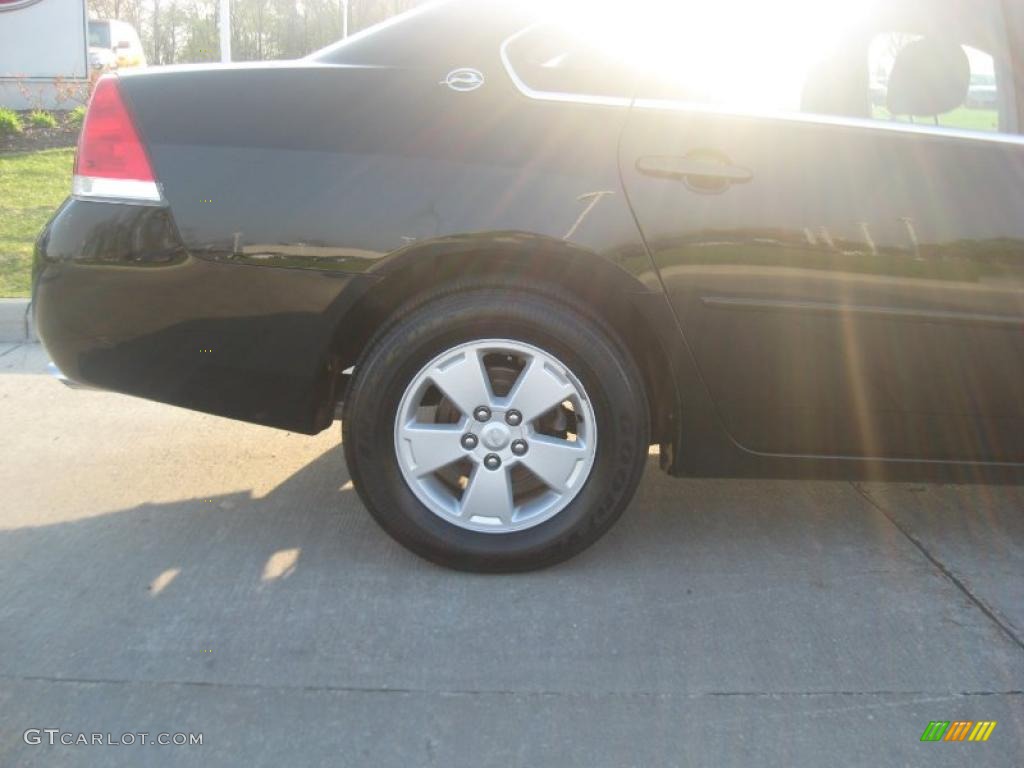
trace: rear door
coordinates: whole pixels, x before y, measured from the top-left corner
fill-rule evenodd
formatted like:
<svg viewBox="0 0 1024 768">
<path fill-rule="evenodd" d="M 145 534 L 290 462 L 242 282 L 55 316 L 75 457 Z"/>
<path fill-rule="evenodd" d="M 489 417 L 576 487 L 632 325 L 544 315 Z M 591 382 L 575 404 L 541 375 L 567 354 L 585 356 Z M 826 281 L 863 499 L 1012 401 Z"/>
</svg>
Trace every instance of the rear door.
<svg viewBox="0 0 1024 768">
<path fill-rule="evenodd" d="M 675 44 L 686 71 L 664 67 L 642 87 L 623 137 L 620 162 L 628 195 L 680 322 L 725 427 L 738 443 L 751 451 L 773 454 L 1024 463 L 1024 145 L 1017 133 L 1017 105 L 1005 24 L 998 0 L 888 0 L 872 8 L 867 4 L 782 1 L 758 12 L 748 3 L 701 16 Z"/>
</svg>

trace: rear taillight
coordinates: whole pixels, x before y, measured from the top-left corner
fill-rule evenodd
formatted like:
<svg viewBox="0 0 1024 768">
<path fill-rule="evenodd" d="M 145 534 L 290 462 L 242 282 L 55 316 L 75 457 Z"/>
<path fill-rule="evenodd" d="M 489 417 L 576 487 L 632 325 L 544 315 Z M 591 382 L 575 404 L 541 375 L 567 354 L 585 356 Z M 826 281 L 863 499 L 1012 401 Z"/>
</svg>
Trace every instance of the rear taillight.
<svg viewBox="0 0 1024 768">
<path fill-rule="evenodd" d="M 76 197 L 114 201 L 160 203 L 162 199 L 147 153 L 121 94 L 117 76 L 107 75 L 99 80 L 92 95 L 80 136 L 74 172 L 73 193 Z"/>
</svg>

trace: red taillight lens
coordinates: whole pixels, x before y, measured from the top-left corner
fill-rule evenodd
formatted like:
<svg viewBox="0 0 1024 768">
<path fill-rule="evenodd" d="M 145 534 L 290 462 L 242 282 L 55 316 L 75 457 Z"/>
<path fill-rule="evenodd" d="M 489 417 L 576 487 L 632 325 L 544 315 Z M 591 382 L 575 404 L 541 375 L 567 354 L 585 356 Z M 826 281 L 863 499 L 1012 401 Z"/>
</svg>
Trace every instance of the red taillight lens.
<svg viewBox="0 0 1024 768">
<path fill-rule="evenodd" d="M 142 204 L 163 204 L 163 198 L 146 151 L 121 94 L 118 78 L 109 74 L 100 79 L 92 95 L 80 137 L 73 180 L 73 193 L 76 198 Z"/>
<path fill-rule="evenodd" d="M 155 178 L 145 149 L 121 95 L 117 77 L 108 75 L 99 80 L 91 98 L 81 133 L 75 167 L 75 174 L 84 177 L 131 180 L 153 182 Z"/>
</svg>

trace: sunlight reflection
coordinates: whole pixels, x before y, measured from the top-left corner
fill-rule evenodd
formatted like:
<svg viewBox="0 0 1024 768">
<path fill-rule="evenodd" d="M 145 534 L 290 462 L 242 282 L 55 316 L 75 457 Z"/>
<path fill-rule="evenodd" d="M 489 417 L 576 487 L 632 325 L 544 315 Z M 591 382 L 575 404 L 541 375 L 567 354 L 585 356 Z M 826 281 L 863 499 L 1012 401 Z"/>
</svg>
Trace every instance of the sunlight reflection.
<svg viewBox="0 0 1024 768">
<path fill-rule="evenodd" d="M 149 589 L 152 596 L 158 595 L 168 586 L 173 582 L 180 573 L 180 568 L 172 568 L 164 571 L 151 582 Z"/>
<path fill-rule="evenodd" d="M 608 0 L 567 0 L 557 3 L 541 3 L 545 16 L 605 50 L 615 50 L 626 65 L 656 73 L 710 100 L 723 93 L 751 108 L 775 106 L 781 102 L 800 101 L 800 92 L 790 92 L 808 61 L 824 55 L 834 44 L 833 36 L 837 37 L 870 14 L 872 1 L 830 0 L 721 0 L 713 4 L 702 0 L 682 0 L 668 4 L 662 0 L 635 0 L 624 14 L 622 2 Z"/>
<path fill-rule="evenodd" d="M 269 557 L 264 567 L 261 579 L 264 583 L 288 577 L 294 572 L 297 562 L 301 553 L 301 549 L 297 548 L 280 550 Z"/>
</svg>

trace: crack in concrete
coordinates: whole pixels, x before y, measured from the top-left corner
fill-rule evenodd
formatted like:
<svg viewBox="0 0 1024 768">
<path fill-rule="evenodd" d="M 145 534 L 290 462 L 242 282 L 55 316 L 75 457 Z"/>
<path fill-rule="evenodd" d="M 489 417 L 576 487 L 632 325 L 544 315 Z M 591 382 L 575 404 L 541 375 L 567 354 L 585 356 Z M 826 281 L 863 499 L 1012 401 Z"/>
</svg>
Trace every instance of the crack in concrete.
<svg viewBox="0 0 1024 768">
<path fill-rule="evenodd" d="M 1024 639 L 1017 635 L 1009 625 L 1000 619 L 993 608 L 989 606 L 969 589 L 966 584 L 935 556 L 930 551 L 923 543 L 895 519 L 893 515 L 880 504 L 865 490 L 856 482 L 850 482 L 853 488 L 867 503 L 881 514 L 909 541 L 921 552 L 923 556 L 953 584 L 990 620 L 1020 649 L 1024 651 Z"/>
<path fill-rule="evenodd" d="M 73 685 L 119 685 L 195 687 L 285 691 L 413 695 L 523 697 L 552 698 L 560 697 L 593 698 L 609 697 L 655 699 L 752 698 L 778 699 L 789 698 L 922 696 L 944 698 L 1002 696 L 1013 697 L 1024 696 L 1024 690 L 979 691 L 869 690 L 865 691 L 843 690 L 797 691 L 707 691 L 688 693 L 639 691 L 610 691 L 596 692 L 541 690 L 479 689 L 447 689 L 330 685 L 277 685 L 208 681 L 144 680 L 102 678 L 73 678 L 46 676 L 14 676 L 0 675 L 0 680 L 8 682 L 36 682 Z"/>
</svg>

